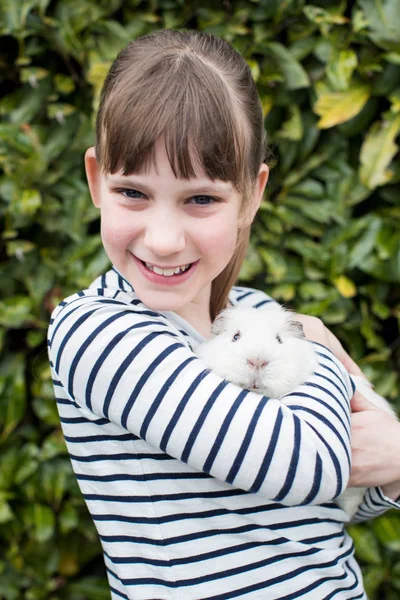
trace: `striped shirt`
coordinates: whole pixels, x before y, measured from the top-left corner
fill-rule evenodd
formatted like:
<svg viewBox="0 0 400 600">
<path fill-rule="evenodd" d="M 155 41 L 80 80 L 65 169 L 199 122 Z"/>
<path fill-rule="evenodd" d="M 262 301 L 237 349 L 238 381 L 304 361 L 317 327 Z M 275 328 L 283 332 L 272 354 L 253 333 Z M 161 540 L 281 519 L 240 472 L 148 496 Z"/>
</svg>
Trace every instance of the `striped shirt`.
<svg viewBox="0 0 400 600">
<path fill-rule="evenodd" d="M 238 598 L 337 600 L 366 598 L 351 539 L 343 527 L 349 518 L 333 501 L 347 485 L 351 458 L 349 402 L 353 387 L 345 369 L 325 347 L 316 344 L 319 366 L 311 378 L 289 395 L 288 405 L 240 388 L 207 370 L 191 349 L 204 338 L 176 313 L 151 311 L 137 298 L 132 287 L 114 268 L 97 279 L 89 288 L 65 299 L 53 312 L 49 332 L 49 358 L 60 417 L 73 468 L 102 543 L 112 599 L 157 600 L 227 600 Z M 374 517 L 397 504 L 384 496 L 379 488 L 369 489 L 353 522 Z M 262 292 L 249 288 L 232 287 L 230 303 L 261 307 L 272 300 Z"/>
</svg>

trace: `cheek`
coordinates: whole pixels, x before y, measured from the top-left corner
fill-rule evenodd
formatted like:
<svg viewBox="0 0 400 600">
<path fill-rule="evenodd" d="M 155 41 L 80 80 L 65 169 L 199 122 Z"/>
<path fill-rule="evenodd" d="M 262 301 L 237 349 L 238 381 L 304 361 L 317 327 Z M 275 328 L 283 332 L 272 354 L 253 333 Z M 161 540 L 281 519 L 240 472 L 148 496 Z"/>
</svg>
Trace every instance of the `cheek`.
<svg viewBox="0 0 400 600">
<path fill-rule="evenodd" d="M 204 230 L 202 234 L 202 247 L 220 255 L 221 261 L 225 259 L 227 254 L 232 254 L 234 251 L 236 246 L 238 225 L 237 220 L 232 216 L 223 216 L 221 215 L 209 222 Z"/>
<path fill-rule="evenodd" d="M 101 216 L 101 234 L 103 242 L 106 248 L 110 248 L 123 246 L 129 243 L 129 242 L 135 234 L 132 219 L 127 218 L 126 212 L 118 211 L 104 211 Z"/>
</svg>

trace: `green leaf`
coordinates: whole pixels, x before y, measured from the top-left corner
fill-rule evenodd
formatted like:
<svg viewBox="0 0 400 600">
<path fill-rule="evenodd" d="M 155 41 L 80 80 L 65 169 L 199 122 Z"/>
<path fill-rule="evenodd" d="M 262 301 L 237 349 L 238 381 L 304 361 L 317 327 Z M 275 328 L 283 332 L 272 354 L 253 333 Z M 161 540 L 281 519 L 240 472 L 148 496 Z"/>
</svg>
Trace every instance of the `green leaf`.
<svg viewBox="0 0 400 600">
<path fill-rule="evenodd" d="M 397 553 L 400 552 L 400 520 L 398 515 L 389 513 L 380 517 L 379 519 L 373 522 L 373 530 L 379 541 L 387 548 Z"/>
<path fill-rule="evenodd" d="M 20 0 L 16 2 L 13 0 L 2 0 L 1 6 L 2 12 L 2 19 L 0 29 L 2 35 L 13 34 L 17 37 L 23 37 L 27 17 L 32 8 L 36 5 L 36 0 Z"/>
<path fill-rule="evenodd" d="M 400 278 L 400 245 L 399 247 L 390 259 L 383 261 L 374 255 L 371 255 L 358 267 L 364 272 L 377 279 L 377 280 L 398 285 Z"/>
<path fill-rule="evenodd" d="M 31 122 L 34 117 L 42 110 L 51 89 L 51 83 L 48 78 L 39 79 L 33 88 L 29 85 L 25 85 L 3 99 L 0 105 L 0 112 L 7 112 L 7 119 L 12 123 L 20 125 Z"/>
<path fill-rule="evenodd" d="M 375 119 L 379 105 L 378 97 L 374 96 L 371 96 L 360 112 L 354 117 L 348 121 L 339 125 L 339 129 L 347 138 L 361 133 L 364 135 L 366 129 L 370 126 L 371 122 Z"/>
<path fill-rule="evenodd" d="M 376 245 L 377 237 L 381 227 L 381 220 L 377 217 L 372 217 L 369 220 L 369 224 L 365 230 L 351 248 L 348 258 L 348 264 L 349 268 L 358 267 L 360 268 L 366 259 L 374 249 Z"/>
<path fill-rule="evenodd" d="M 269 281 L 281 281 L 283 278 L 287 270 L 287 266 L 284 258 L 280 253 L 273 249 L 268 249 L 260 248 L 259 252 L 267 268 L 267 276 Z"/>
<path fill-rule="evenodd" d="M 37 503 L 32 504 L 34 505 L 28 505 L 24 507 L 23 512 L 24 521 L 28 527 L 32 529 L 34 539 L 38 542 L 42 543 L 48 540 L 53 536 L 55 527 L 55 516 L 51 508 L 45 505 Z"/>
<path fill-rule="evenodd" d="M 68 502 L 64 504 L 59 517 L 60 530 L 64 534 L 78 528 L 79 524 L 79 516 L 78 512 L 71 502 Z"/>
<path fill-rule="evenodd" d="M 86 577 L 78 581 L 68 585 L 65 590 L 67 594 L 66 598 L 81 600 L 109 600 L 110 596 L 109 588 L 107 582 L 97 577 Z"/>
<path fill-rule="evenodd" d="M 287 88 L 291 90 L 307 87 L 311 84 L 307 73 L 301 65 L 283 45 L 277 42 L 269 42 L 267 46 L 277 62 L 284 76 Z"/>
<path fill-rule="evenodd" d="M 10 257 L 14 256 L 20 261 L 24 260 L 26 254 L 34 250 L 37 247 L 32 242 L 25 240 L 13 240 L 6 243 L 7 255 Z"/>
<path fill-rule="evenodd" d="M 392 64 L 387 64 L 382 72 L 378 76 L 373 83 L 372 94 L 379 96 L 387 96 L 391 94 L 400 84 L 400 66 Z"/>
<path fill-rule="evenodd" d="M 14 517 L 13 513 L 9 504 L 9 503 L 4 500 L 4 499 L 0 498 L 0 524 L 2 524 L 12 520 Z"/>
<path fill-rule="evenodd" d="M 285 200 L 286 205 L 297 209 L 304 215 L 313 220 L 319 223 L 327 223 L 332 220 L 334 213 L 334 204 L 329 200 L 310 201 L 310 199 L 295 196 L 291 194 L 287 196 L 286 201 Z"/>
<path fill-rule="evenodd" d="M 71 77 L 66 75 L 56 74 L 54 77 L 54 81 L 55 89 L 59 92 L 66 95 L 71 93 L 75 90 L 76 86 L 74 81 Z"/>
<path fill-rule="evenodd" d="M 24 373 L 25 364 L 22 354 L 13 354 L 9 352 L 5 358 L 0 364 L 0 423 L 2 426 L 1 438 L 6 439 L 24 416 L 26 404 L 26 387 Z"/>
<path fill-rule="evenodd" d="M 376 566 L 368 568 L 363 575 L 363 581 L 365 590 L 370 600 L 379 600 L 379 595 L 377 598 L 376 593 L 381 585 L 386 579 L 388 575 L 387 570 L 384 566 Z"/>
<path fill-rule="evenodd" d="M 384 121 L 374 123 L 368 132 L 362 145 L 360 155 L 360 160 L 361 164 L 359 172 L 360 180 L 367 188 L 371 190 L 381 185 L 387 184 L 393 178 L 393 172 L 388 168 L 391 162 L 398 150 L 395 140 L 400 131 L 400 115 L 386 111 Z"/>
<path fill-rule="evenodd" d="M 95 112 L 98 108 L 100 101 L 100 96 L 104 81 L 112 64 L 111 61 L 105 61 L 96 56 L 92 56 L 88 72 L 87 73 L 87 81 L 94 87 L 93 102 L 93 109 Z"/>
<path fill-rule="evenodd" d="M 339 292 L 344 298 L 351 298 L 357 295 L 357 289 L 353 281 L 349 278 L 344 275 L 340 275 L 339 277 L 335 278 L 333 282 L 336 288 Z"/>
<path fill-rule="evenodd" d="M 295 105 L 291 105 L 289 108 L 290 117 L 283 123 L 281 130 L 277 133 L 278 136 L 294 141 L 298 141 L 302 139 L 303 135 L 303 126 L 300 109 Z"/>
<path fill-rule="evenodd" d="M 292 194 L 305 196 L 306 198 L 313 199 L 322 199 L 326 194 L 324 186 L 321 182 L 312 178 L 308 178 L 303 180 L 294 186 L 291 190 Z"/>
<path fill-rule="evenodd" d="M 358 0 L 358 4 L 363 11 L 368 24 L 368 30 L 370 39 L 376 44 L 388 50 L 398 48 L 400 37 L 400 31 L 399 8 L 398 0 Z"/>
<path fill-rule="evenodd" d="M 58 456 L 67 454 L 67 450 L 64 438 L 60 430 L 54 430 L 50 435 L 46 437 L 42 446 L 40 454 L 40 459 L 43 461 L 47 461 L 53 458 Z"/>
<path fill-rule="evenodd" d="M 280 284 L 272 287 L 271 291 L 271 295 L 275 300 L 283 302 L 289 302 L 295 298 L 296 293 L 296 289 L 295 285 L 291 284 Z"/>
<path fill-rule="evenodd" d="M 347 121 L 356 116 L 362 109 L 370 97 L 370 87 L 363 84 L 355 83 L 346 90 L 341 92 L 322 91 L 319 87 L 318 99 L 314 107 L 314 112 L 321 117 L 317 125 L 321 129 L 326 129 Z"/>
<path fill-rule="evenodd" d="M 20 196 L 15 198 L 12 203 L 10 209 L 13 214 L 18 215 L 22 215 L 33 216 L 41 205 L 42 203 L 42 199 L 39 190 L 35 189 L 25 189 Z"/>
<path fill-rule="evenodd" d="M 254 247 L 255 246 L 250 245 L 247 252 L 246 258 L 240 270 L 239 279 L 242 281 L 248 281 L 253 279 L 257 275 L 262 272 L 263 268 L 263 263 L 261 258 L 259 254 Z"/>
<path fill-rule="evenodd" d="M 299 286 L 299 292 L 303 300 L 321 300 L 327 298 L 329 288 L 325 285 L 319 282 L 306 281 Z"/>
<path fill-rule="evenodd" d="M 247 62 L 250 68 L 252 76 L 254 81 L 258 81 L 258 80 L 260 76 L 260 68 L 259 64 L 256 60 L 248 59 Z"/>
<path fill-rule="evenodd" d="M 23 296 L 15 296 L 0 302 L 0 324 L 9 327 L 17 328 L 22 327 L 28 322 L 33 320 L 33 314 L 31 313 L 32 305 L 31 300 Z"/>
<path fill-rule="evenodd" d="M 65 124 L 66 117 L 70 116 L 76 111 L 76 107 L 70 104 L 62 103 L 52 103 L 54 104 L 49 104 L 47 108 L 47 112 L 49 119 L 54 119 L 62 125 Z"/>
<path fill-rule="evenodd" d="M 60 506 L 62 498 L 68 491 L 68 485 L 71 474 L 71 470 L 69 462 L 60 460 L 56 460 L 51 462 L 47 462 L 42 465 L 40 476 L 40 487 L 42 494 L 42 498 L 48 503 L 57 508 Z"/>
<path fill-rule="evenodd" d="M 59 418 L 57 408 L 52 398 L 50 399 L 42 397 L 38 397 L 33 400 L 32 404 L 35 414 L 45 423 L 51 426 L 57 426 L 59 423 Z M 43 389 L 44 385 L 41 385 L 41 389 Z"/>
<path fill-rule="evenodd" d="M 364 527 L 363 528 L 352 525 L 347 527 L 347 531 L 352 538 L 355 546 L 355 550 L 356 558 L 360 559 L 370 564 L 374 564 L 378 565 L 382 563 L 382 559 L 377 541 L 372 531 Z"/>
<path fill-rule="evenodd" d="M 15 467 L 14 480 L 17 485 L 21 485 L 37 470 L 38 466 L 38 449 L 34 444 L 30 444 L 29 443 L 24 445 L 22 449 L 19 450 L 17 459 L 17 463 Z"/>
<path fill-rule="evenodd" d="M 382 57 L 387 61 L 391 63 L 396 65 L 400 65 L 400 52 L 388 52 L 390 53 L 383 54 Z"/>
<path fill-rule="evenodd" d="M 335 91 L 343 91 L 348 89 L 354 71 L 358 63 L 356 52 L 352 50 L 341 50 L 329 63 L 326 70 L 326 74 L 329 82 Z"/>
<path fill-rule="evenodd" d="M 320 6 L 308 4 L 303 8 L 304 15 L 311 21 L 319 25 L 330 24 L 342 25 L 348 22 L 348 18 L 340 14 L 340 3 L 339 6 L 339 10 L 335 9 L 331 10 L 326 10 Z"/>
<path fill-rule="evenodd" d="M 292 234 L 285 242 L 285 246 L 289 249 L 295 251 L 306 260 L 308 260 L 314 263 L 318 263 L 322 264 L 326 262 L 328 258 L 328 254 L 327 251 L 314 241 L 309 239 L 306 237 Z"/>
<path fill-rule="evenodd" d="M 49 71 L 43 68 L 39 67 L 26 67 L 21 70 L 21 81 L 29 84 L 33 88 L 37 87 L 39 81 L 49 76 Z"/>
<path fill-rule="evenodd" d="M 399 113 L 400 111 L 400 87 L 398 87 L 390 94 L 389 99 L 391 103 L 391 109 L 390 107 L 391 112 L 395 113 Z"/>
</svg>

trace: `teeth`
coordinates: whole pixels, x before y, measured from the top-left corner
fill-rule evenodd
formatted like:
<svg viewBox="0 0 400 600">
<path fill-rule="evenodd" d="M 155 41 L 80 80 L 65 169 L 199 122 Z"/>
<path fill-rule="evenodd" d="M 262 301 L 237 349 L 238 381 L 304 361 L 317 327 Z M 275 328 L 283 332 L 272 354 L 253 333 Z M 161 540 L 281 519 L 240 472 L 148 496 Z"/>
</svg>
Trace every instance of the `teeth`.
<svg viewBox="0 0 400 600">
<path fill-rule="evenodd" d="M 174 269 L 161 269 L 149 263 L 145 263 L 146 267 L 157 274 L 167 276 L 167 277 L 184 272 L 185 271 L 190 267 L 190 264 L 185 265 L 178 267 Z"/>
<path fill-rule="evenodd" d="M 174 270 L 172 269 L 159 269 L 158 267 L 154 266 L 153 269 L 154 272 L 160 275 L 163 275 L 168 277 L 173 275 L 174 274 Z"/>
</svg>

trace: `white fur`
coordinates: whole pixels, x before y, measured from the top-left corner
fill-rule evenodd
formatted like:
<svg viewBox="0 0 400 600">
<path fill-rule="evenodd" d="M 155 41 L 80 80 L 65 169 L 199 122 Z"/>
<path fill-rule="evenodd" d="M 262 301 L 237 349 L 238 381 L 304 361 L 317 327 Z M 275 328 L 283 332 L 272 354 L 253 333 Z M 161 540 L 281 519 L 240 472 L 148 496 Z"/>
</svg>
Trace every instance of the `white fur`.
<svg viewBox="0 0 400 600">
<path fill-rule="evenodd" d="M 211 331 L 214 337 L 198 345 L 194 350 L 207 366 L 222 377 L 239 386 L 285 402 L 284 396 L 306 381 L 316 369 L 318 361 L 312 344 L 305 339 L 300 322 L 296 322 L 296 315 L 276 304 L 272 304 L 262 309 L 236 306 L 222 311 L 215 320 Z M 371 402 L 396 417 L 395 413 L 386 400 L 374 392 L 370 383 L 362 377 L 352 376 L 358 390 Z M 361 503 L 365 492 L 365 488 L 349 488 L 335 501 L 351 517 Z M 235 341 L 234 336 L 239 333 L 240 337 Z"/>
<path fill-rule="evenodd" d="M 212 329 L 213 337 L 195 348 L 196 353 L 210 369 L 230 381 L 244 388 L 253 390 L 276 399 L 288 393 L 305 381 L 314 371 L 317 365 L 317 359 L 312 345 L 301 336 L 302 329 L 299 323 L 295 333 L 295 316 L 278 305 L 274 305 L 263 309 L 256 309 L 252 307 L 235 307 L 224 310 L 214 322 Z M 250 361 L 267 361 L 269 366 L 257 369 L 247 362 Z M 241 338 L 233 342 L 233 337 L 238 331 Z M 283 340 L 281 344 L 277 339 L 277 335 Z"/>
</svg>

